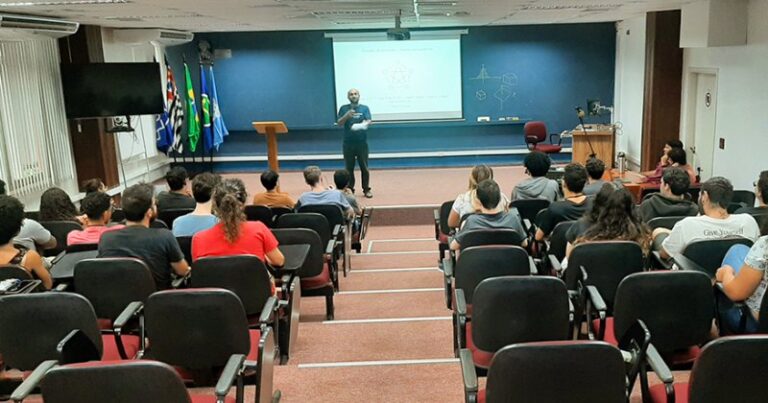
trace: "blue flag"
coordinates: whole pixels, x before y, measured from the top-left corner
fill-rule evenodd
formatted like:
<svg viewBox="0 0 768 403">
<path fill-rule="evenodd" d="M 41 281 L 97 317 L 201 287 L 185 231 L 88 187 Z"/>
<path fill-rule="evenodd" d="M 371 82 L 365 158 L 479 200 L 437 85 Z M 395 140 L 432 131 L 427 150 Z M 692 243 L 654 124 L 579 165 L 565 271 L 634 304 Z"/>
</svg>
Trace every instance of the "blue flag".
<svg viewBox="0 0 768 403">
<path fill-rule="evenodd" d="M 213 147 L 213 137 L 211 123 L 211 106 L 208 89 L 207 88 L 206 76 L 203 64 L 200 65 L 201 85 L 201 99 L 203 131 L 202 130 L 204 151 L 207 153 L 211 151 Z"/>
<path fill-rule="evenodd" d="M 224 140 L 223 137 L 228 135 L 229 133 L 224 122 L 220 109 L 213 70 L 213 66 L 209 66 L 210 71 L 211 91 L 210 95 L 212 108 L 213 140 L 213 145 L 217 150 Z"/>
<path fill-rule="evenodd" d="M 174 142 L 174 132 L 169 120 L 169 116 L 166 107 L 161 114 L 156 117 L 156 145 L 157 149 L 167 154 L 170 150 Z"/>
</svg>

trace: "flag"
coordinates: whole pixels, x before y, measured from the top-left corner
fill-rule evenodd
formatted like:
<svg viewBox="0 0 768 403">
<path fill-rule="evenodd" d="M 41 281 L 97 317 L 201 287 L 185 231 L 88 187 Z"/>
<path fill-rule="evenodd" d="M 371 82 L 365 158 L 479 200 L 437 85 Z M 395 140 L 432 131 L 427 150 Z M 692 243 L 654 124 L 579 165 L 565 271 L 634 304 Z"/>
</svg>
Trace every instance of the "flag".
<svg viewBox="0 0 768 403">
<path fill-rule="evenodd" d="M 170 125 L 167 109 L 165 105 L 162 114 L 158 115 L 156 119 L 156 145 L 157 149 L 167 154 L 170 150 L 173 143 L 173 129 Z"/>
<path fill-rule="evenodd" d="M 201 63 L 200 67 L 201 87 L 201 99 L 202 119 L 203 127 L 202 131 L 203 139 L 203 144 L 205 152 L 208 153 L 213 149 L 213 137 L 211 125 L 211 105 L 208 93 L 206 76 L 204 67 Z"/>
<path fill-rule="evenodd" d="M 183 153 L 182 129 L 184 117 L 184 111 L 175 80 L 172 69 L 166 57 L 165 62 L 167 74 L 166 97 L 166 103 L 169 116 L 167 125 L 172 131 L 171 143 L 169 151 L 175 151 L 179 153 Z"/>
<path fill-rule="evenodd" d="M 191 153 L 195 153 L 200 135 L 200 120 L 197 111 L 194 92 L 189 69 L 186 63 L 184 64 L 186 87 L 187 95 L 186 93 L 187 114 L 189 117 L 187 134 Z"/>
<path fill-rule="evenodd" d="M 228 135 L 229 133 L 223 120 L 219 105 L 217 92 L 213 70 L 213 66 L 209 66 L 210 74 L 210 81 L 211 91 L 210 93 L 212 109 L 213 137 L 213 145 L 217 150 L 224 140 L 223 137 Z"/>
</svg>

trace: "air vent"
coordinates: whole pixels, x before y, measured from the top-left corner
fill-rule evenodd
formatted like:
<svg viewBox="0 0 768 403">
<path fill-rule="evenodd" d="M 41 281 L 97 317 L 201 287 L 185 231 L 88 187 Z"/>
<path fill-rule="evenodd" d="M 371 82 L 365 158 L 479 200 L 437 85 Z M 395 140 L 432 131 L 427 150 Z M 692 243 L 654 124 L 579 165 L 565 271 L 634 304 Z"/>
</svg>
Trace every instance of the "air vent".
<svg viewBox="0 0 768 403">
<path fill-rule="evenodd" d="M 4 14 L 0 14 L 0 30 L 11 30 L 26 34 L 33 34 L 55 37 L 61 37 L 73 34 L 78 30 L 79 23 L 75 22 L 46 18 L 42 18 L 24 15 Z"/>
</svg>

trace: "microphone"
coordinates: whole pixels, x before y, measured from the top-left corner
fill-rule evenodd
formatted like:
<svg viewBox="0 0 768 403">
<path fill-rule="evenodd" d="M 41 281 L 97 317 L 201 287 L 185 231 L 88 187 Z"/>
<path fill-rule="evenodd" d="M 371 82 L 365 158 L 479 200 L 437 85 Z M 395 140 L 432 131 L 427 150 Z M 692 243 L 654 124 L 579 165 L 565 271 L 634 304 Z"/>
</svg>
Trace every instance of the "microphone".
<svg viewBox="0 0 768 403">
<path fill-rule="evenodd" d="M 577 106 L 575 109 L 577 113 L 577 116 L 580 122 L 584 136 L 586 139 L 589 146 L 591 152 L 589 155 L 590 158 L 595 158 L 596 154 L 590 140 L 590 138 L 586 130 L 584 122 L 585 112 L 581 107 Z"/>
</svg>

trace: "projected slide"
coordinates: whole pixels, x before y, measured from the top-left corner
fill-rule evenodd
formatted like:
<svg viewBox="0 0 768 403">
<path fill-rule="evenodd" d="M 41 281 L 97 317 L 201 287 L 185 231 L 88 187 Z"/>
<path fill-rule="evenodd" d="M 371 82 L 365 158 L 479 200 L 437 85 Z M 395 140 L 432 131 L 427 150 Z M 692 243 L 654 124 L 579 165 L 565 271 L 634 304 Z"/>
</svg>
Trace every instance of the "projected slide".
<svg viewBox="0 0 768 403">
<path fill-rule="evenodd" d="M 338 107 L 349 102 L 346 95 L 349 88 L 357 88 L 361 94 L 361 103 L 369 106 L 374 121 L 449 119 L 462 118 L 460 38 L 446 39 L 428 39 L 404 41 L 340 41 L 333 39 L 336 102 Z"/>
</svg>

